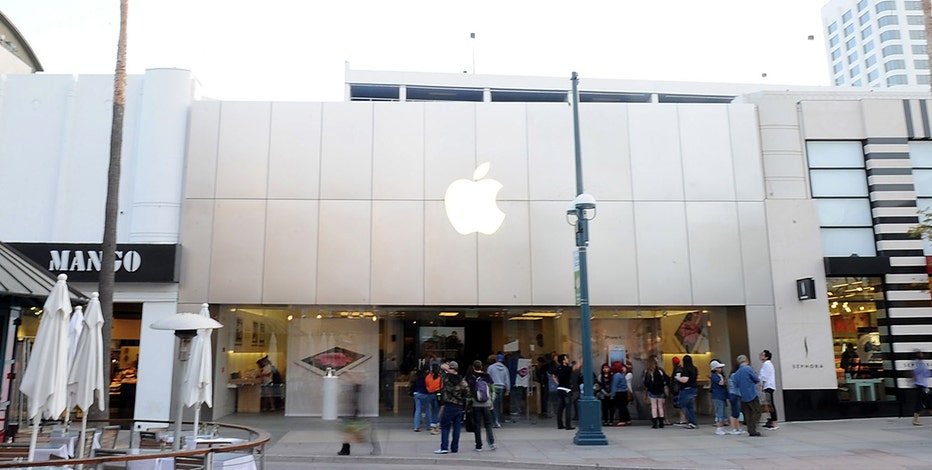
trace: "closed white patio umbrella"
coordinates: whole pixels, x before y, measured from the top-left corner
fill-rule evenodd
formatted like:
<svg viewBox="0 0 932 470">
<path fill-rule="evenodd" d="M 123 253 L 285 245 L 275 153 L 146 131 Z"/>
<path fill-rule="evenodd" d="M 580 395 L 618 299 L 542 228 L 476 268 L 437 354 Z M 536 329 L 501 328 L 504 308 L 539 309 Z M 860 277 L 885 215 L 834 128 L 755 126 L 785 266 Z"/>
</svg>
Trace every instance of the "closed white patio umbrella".
<svg viewBox="0 0 932 470">
<path fill-rule="evenodd" d="M 211 352 L 212 346 L 210 328 L 197 329 L 197 334 L 192 340 L 189 359 L 186 370 L 182 390 L 184 405 L 188 407 L 195 406 L 194 430 L 193 438 L 196 439 L 199 425 L 200 409 L 202 403 L 212 408 L 212 377 L 213 373 Z M 209 304 L 203 303 L 199 315 L 210 319 Z"/>
<path fill-rule="evenodd" d="M 39 424 L 42 417 L 50 417 L 59 418 L 66 408 L 68 368 L 68 342 L 69 316 L 72 311 L 72 307 L 67 286 L 67 275 L 61 273 L 43 307 L 43 311 L 32 352 L 21 382 L 20 391 L 28 397 L 28 415 L 33 421 L 33 431 L 28 456 L 29 461 L 34 460 Z"/>
<path fill-rule="evenodd" d="M 85 442 L 88 412 L 96 400 L 99 410 L 104 411 L 105 378 L 103 371 L 103 362 L 102 327 L 104 323 L 98 293 L 94 292 L 83 319 L 83 327 L 76 346 L 74 358 L 68 377 L 69 407 L 78 406 L 83 412 L 80 443 Z M 79 458 L 85 457 L 84 453 L 85 447 L 81 444 Z"/>
</svg>

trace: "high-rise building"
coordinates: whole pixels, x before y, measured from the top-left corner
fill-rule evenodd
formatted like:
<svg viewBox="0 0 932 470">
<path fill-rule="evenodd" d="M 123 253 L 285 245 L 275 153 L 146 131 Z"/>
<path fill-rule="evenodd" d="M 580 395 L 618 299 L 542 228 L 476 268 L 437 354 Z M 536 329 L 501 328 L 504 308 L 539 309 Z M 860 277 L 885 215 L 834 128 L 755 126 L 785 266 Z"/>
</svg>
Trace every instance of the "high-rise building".
<svg viewBox="0 0 932 470">
<path fill-rule="evenodd" d="M 827 48 L 829 71 L 833 85 L 840 86 L 883 88 L 906 85 L 926 85 L 930 84 L 929 65 L 921 0 L 831 0 L 821 10 Z"/>
</svg>

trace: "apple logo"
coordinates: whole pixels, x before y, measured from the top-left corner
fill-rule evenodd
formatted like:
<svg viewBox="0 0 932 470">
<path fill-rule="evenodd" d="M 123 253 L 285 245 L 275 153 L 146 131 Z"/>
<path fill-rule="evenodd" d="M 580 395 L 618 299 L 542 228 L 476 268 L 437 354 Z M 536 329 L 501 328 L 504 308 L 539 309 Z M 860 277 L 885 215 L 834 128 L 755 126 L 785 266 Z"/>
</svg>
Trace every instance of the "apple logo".
<svg viewBox="0 0 932 470">
<path fill-rule="evenodd" d="M 499 181 L 492 179 L 483 179 L 489 171 L 490 163 L 486 162 L 479 165 L 474 172 L 473 180 L 459 179 L 451 183 L 445 192 L 444 203 L 447 216 L 451 224 L 457 232 L 463 235 L 479 232 L 486 235 L 490 235 L 496 232 L 502 224 L 506 214 L 498 208 L 496 199 L 499 191 L 503 186 Z"/>
</svg>

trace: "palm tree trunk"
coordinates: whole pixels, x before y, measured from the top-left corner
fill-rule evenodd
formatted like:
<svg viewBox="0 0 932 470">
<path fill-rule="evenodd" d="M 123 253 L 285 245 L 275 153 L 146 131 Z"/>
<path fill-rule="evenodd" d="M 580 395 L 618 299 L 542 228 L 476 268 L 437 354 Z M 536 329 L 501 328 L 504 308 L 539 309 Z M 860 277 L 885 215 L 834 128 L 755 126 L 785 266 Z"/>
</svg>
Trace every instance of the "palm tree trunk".
<svg viewBox="0 0 932 470">
<path fill-rule="evenodd" d="M 111 348 L 115 275 L 115 258 L 119 204 L 119 193 L 121 169 L 121 152 L 123 137 L 123 128 L 126 86 L 126 48 L 128 5 L 128 0 L 120 0 L 120 27 L 114 85 L 113 107 L 111 129 L 110 155 L 108 177 L 99 289 L 102 314 L 104 322 L 102 330 L 102 341 L 105 351 L 109 352 Z M 98 412 L 96 407 L 91 407 L 91 416 L 100 419 L 105 419 L 109 416 L 108 403 L 104 402 L 104 412 Z M 109 353 L 105 353 L 104 362 L 106 385 L 110 380 L 110 362 Z"/>
</svg>

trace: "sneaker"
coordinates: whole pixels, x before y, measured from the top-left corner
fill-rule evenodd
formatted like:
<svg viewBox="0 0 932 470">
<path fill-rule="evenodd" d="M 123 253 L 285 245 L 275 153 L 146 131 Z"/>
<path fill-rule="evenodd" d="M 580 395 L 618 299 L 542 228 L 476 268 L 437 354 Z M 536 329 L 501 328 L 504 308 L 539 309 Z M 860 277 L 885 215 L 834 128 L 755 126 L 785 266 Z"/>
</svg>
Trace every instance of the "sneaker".
<svg viewBox="0 0 932 470">
<path fill-rule="evenodd" d="M 491 451 L 493 451 L 497 449 L 496 445 L 494 444 L 490 444 L 489 449 Z"/>
<path fill-rule="evenodd" d="M 766 426 L 764 427 L 770 430 L 775 430 L 779 429 L 779 426 L 777 425 L 773 425 L 769 426 Z"/>
<path fill-rule="evenodd" d="M 575 430 L 576 428 L 572 426 L 568 426 L 564 428 L 567 430 Z"/>
<path fill-rule="evenodd" d="M 448 454 L 449 452 L 449 450 L 443 449 L 438 449 L 433 452 L 436 454 Z"/>
<path fill-rule="evenodd" d="M 749 437 L 761 437 L 761 433 L 760 432 L 756 432 L 756 433 L 749 434 Z"/>
<path fill-rule="evenodd" d="M 740 435 L 744 433 L 744 431 L 739 429 L 734 429 L 730 431 L 729 434 L 734 435 Z"/>
<path fill-rule="evenodd" d="M 725 430 L 721 427 L 717 427 L 719 428 L 716 428 L 715 433 L 717 435 L 724 435 L 726 434 Z"/>
<path fill-rule="evenodd" d="M 674 426 L 678 426 L 682 427 L 687 425 L 689 423 L 685 422 L 677 422 L 673 423 Z"/>
<path fill-rule="evenodd" d="M 419 432 L 421 431 L 420 428 L 414 428 L 414 432 Z"/>
<path fill-rule="evenodd" d="M 502 427 L 500 423 L 495 423 L 493 427 L 496 428 L 500 428 Z"/>
<path fill-rule="evenodd" d="M 912 424 L 915 426 L 922 426 L 922 424 L 918 419 L 914 419 Z"/>
<path fill-rule="evenodd" d="M 687 423 L 685 427 L 687 428 L 685 429 L 696 429 L 697 427 L 696 425 L 691 423 Z"/>
<path fill-rule="evenodd" d="M 440 431 L 439 427 L 433 427 L 435 428 L 431 428 L 430 434 L 433 435 L 437 435 L 441 432 Z"/>
<path fill-rule="evenodd" d="M 474 448 L 473 451 L 476 452 L 482 452 L 482 449 L 480 448 Z"/>
</svg>

